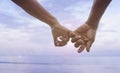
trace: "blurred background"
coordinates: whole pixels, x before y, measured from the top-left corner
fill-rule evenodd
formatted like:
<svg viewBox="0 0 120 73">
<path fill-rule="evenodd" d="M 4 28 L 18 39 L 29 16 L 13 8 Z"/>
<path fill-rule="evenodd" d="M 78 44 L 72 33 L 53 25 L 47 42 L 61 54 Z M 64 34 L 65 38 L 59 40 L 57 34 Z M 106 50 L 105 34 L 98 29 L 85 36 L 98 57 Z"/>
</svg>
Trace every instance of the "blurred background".
<svg viewBox="0 0 120 73">
<path fill-rule="evenodd" d="M 55 47 L 54 45 L 50 27 L 46 24 L 40 21 L 26 13 L 26 12 L 19 7 L 10 0 L 3 0 L 0 4 L 0 66 L 0 71 L 3 73 L 8 73 L 8 71 L 12 73 L 16 72 L 25 73 L 38 73 L 42 72 L 44 73 L 53 72 L 53 73 L 57 71 L 61 73 L 87 73 L 91 71 L 94 71 L 91 73 L 95 73 L 99 71 L 101 72 L 99 73 L 107 73 L 105 72 L 114 73 L 118 73 L 120 66 L 120 35 L 120 21 L 119 23 L 120 17 L 120 7 L 119 9 L 120 1 L 118 0 L 113 0 L 108 7 L 101 19 L 94 44 L 92 45 L 90 53 L 87 53 L 86 50 L 79 54 L 73 44 L 70 41 L 66 46 L 62 47 Z M 57 17 L 61 24 L 68 28 L 72 30 L 74 30 L 81 25 L 86 21 L 89 15 L 93 2 L 93 0 L 38 0 L 40 4 L 44 7 L 52 14 L 56 17 Z M 63 70 L 62 72 L 60 69 L 61 67 Z M 31 67 L 31 64 L 35 66 Z M 13 65 L 13 64 L 17 64 L 18 65 Z M 40 64 L 36 66 L 36 64 Z M 9 65 L 7 64 L 10 63 Z M 16 69 L 15 71 L 13 70 Z"/>
</svg>

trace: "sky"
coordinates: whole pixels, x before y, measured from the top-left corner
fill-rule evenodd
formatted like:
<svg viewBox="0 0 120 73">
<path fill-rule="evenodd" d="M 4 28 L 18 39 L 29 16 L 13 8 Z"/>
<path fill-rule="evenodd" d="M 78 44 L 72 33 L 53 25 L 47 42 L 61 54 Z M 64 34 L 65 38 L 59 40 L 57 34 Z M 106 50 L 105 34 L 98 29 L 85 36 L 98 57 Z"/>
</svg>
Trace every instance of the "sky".
<svg viewBox="0 0 120 73">
<path fill-rule="evenodd" d="M 85 50 L 81 53 L 79 54 L 78 55 L 77 50 L 71 42 L 69 42 L 66 46 L 62 47 L 55 47 L 54 45 L 50 27 L 48 25 L 33 17 L 28 14 L 21 8 L 15 4 L 10 0 L 2 0 L 4 1 L 0 2 L 0 36 L 0 56 L 28 56 L 32 55 L 43 56 L 58 56 L 56 55 L 63 56 L 109 56 L 120 56 L 120 29 L 120 7 L 119 9 L 120 1 L 118 0 L 112 0 L 112 1 L 105 12 L 101 19 L 97 32 L 95 41 L 91 48 L 91 52 L 89 53 L 88 54 Z M 60 23 L 71 30 L 74 30 L 85 22 L 88 17 L 92 6 L 93 0 L 38 0 L 39 3 L 53 15 L 58 19 Z"/>
</svg>

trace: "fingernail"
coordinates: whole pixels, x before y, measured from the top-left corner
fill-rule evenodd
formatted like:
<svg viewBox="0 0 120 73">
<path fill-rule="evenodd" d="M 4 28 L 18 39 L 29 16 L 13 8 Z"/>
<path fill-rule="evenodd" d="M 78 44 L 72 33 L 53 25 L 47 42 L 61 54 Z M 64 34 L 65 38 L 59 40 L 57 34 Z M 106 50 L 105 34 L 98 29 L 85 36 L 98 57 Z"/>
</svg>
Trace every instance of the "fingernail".
<svg viewBox="0 0 120 73">
<path fill-rule="evenodd" d="M 89 48 L 88 50 L 87 48 L 87 52 L 90 52 Z"/>
<path fill-rule="evenodd" d="M 59 46 L 61 44 L 57 43 L 56 42 L 56 46 Z"/>
<path fill-rule="evenodd" d="M 81 53 L 83 51 L 79 50 L 78 49 L 78 53 Z"/>
<path fill-rule="evenodd" d="M 79 54 L 81 51 L 78 51 Z"/>
</svg>

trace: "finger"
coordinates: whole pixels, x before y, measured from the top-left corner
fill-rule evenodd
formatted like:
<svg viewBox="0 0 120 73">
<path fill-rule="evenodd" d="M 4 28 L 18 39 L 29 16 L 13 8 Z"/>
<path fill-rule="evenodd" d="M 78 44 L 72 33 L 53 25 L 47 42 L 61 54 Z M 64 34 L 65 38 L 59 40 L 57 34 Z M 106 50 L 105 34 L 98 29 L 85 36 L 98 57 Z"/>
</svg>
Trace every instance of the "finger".
<svg viewBox="0 0 120 73">
<path fill-rule="evenodd" d="M 69 37 L 67 36 L 68 37 L 64 36 L 62 36 L 61 35 L 60 40 L 64 42 L 68 42 L 69 41 Z"/>
<path fill-rule="evenodd" d="M 90 48 L 93 42 L 92 41 L 88 41 L 86 47 L 87 52 L 91 51 L 90 50 Z"/>
<path fill-rule="evenodd" d="M 86 38 L 83 40 L 87 43 L 89 40 Z"/>
<path fill-rule="evenodd" d="M 59 46 L 63 46 L 66 45 L 69 40 L 69 37 L 67 36 L 62 36 L 61 38 L 60 36 L 60 41 L 61 39 Z"/>
<path fill-rule="evenodd" d="M 88 38 L 84 37 L 83 37 L 85 42 L 88 42 L 90 40 Z"/>
<path fill-rule="evenodd" d="M 54 42 L 55 47 L 56 46 L 59 45 L 57 39 L 57 37 L 53 36 Z"/>
<path fill-rule="evenodd" d="M 77 36 L 71 39 L 72 44 L 73 43 L 82 38 L 79 36 Z"/>
<path fill-rule="evenodd" d="M 59 38 L 58 36 L 56 40 L 55 38 L 55 45 L 58 46 L 62 46 L 66 45 L 69 39 L 67 37 L 59 36 Z"/>
<path fill-rule="evenodd" d="M 82 44 L 78 50 L 78 53 L 80 53 L 84 50 L 85 46 L 83 45 Z"/>
<path fill-rule="evenodd" d="M 56 41 L 54 42 L 55 46 L 59 46 L 59 45 L 58 41 Z"/>
<path fill-rule="evenodd" d="M 58 47 L 66 45 L 68 43 L 59 41 L 58 40 L 57 45 Z"/>
<path fill-rule="evenodd" d="M 64 36 L 58 36 L 57 39 L 57 41 L 63 41 L 62 37 Z"/>
<path fill-rule="evenodd" d="M 77 35 L 73 32 L 71 32 L 69 36 L 72 38 L 73 38 Z"/>
<path fill-rule="evenodd" d="M 77 42 L 73 45 L 77 48 L 81 45 L 85 45 L 85 42 L 82 40 L 81 39 L 77 40 Z"/>
<path fill-rule="evenodd" d="M 83 40 L 85 44 L 86 47 L 87 43 L 89 40 L 88 38 L 84 38 Z"/>
</svg>

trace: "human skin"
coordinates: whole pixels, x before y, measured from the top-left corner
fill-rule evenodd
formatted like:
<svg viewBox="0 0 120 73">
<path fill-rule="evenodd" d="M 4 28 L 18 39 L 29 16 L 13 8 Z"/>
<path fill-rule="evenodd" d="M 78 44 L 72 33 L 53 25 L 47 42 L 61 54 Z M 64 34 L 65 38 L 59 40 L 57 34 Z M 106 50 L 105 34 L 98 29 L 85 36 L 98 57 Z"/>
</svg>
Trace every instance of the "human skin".
<svg viewBox="0 0 120 73">
<path fill-rule="evenodd" d="M 69 35 L 71 31 L 65 27 L 61 25 L 57 19 L 44 8 L 39 4 L 37 0 L 11 0 L 22 8 L 29 14 L 38 19 L 41 21 L 45 22 L 47 24 L 51 27 L 52 35 L 53 35 L 54 45 L 57 46 L 62 46 L 66 45 L 69 40 Z"/>
<path fill-rule="evenodd" d="M 94 0 L 94 2 L 89 16 L 87 20 L 84 24 L 81 24 L 83 25 L 79 27 L 71 33 L 71 38 L 72 38 L 71 42 L 73 42 L 75 47 L 78 48 L 79 46 L 78 52 L 81 53 L 86 47 L 87 52 L 89 52 L 91 47 L 91 46 L 95 40 L 95 37 L 99 22 L 101 18 L 109 4 L 110 4 L 111 0 Z"/>
<path fill-rule="evenodd" d="M 59 23 L 57 19 L 41 6 L 37 1 L 38 0 L 11 0 L 14 2 L 22 8 L 28 13 L 38 19 L 48 24 L 51 28 L 54 41 L 55 46 L 62 46 L 66 45 L 69 40 L 70 37 L 72 38 L 71 42 L 75 43 L 75 47 L 77 48 L 79 47 L 78 51 L 79 53 L 83 51 L 86 47 L 86 49 L 89 53 L 90 49 L 90 48 L 93 43 L 94 42 L 96 33 L 98 26 L 100 20 L 107 7 L 111 1 L 112 0 L 94 0 L 94 2 L 89 16 L 87 20 L 83 25 L 79 27 L 71 33 L 72 32 L 68 29 L 64 27 Z M 60 40 L 58 38 L 59 36 Z M 70 36 L 69 35 L 70 33 Z"/>
</svg>

